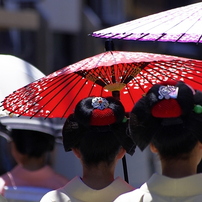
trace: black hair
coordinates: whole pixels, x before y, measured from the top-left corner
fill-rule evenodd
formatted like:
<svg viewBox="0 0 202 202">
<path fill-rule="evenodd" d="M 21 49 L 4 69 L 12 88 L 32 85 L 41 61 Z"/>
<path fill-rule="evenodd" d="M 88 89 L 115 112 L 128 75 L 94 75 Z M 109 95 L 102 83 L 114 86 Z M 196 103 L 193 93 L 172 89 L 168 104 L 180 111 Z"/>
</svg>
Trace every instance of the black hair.
<svg viewBox="0 0 202 202">
<path fill-rule="evenodd" d="M 146 95 L 139 100 L 135 105 L 131 112 L 130 117 L 130 132 L 134 140 L 140 149 L 144 150 L 147 145 L 151 143 L 156 147 L 159 152 L 160 156 L 165 159 L 183 158 L 187 157 L 196 145 L 198 141 L 202 142 L 202 114 L 198 114 L 194 112 L 194 106 L 198 104 L 202 105 L 202 92 L 198 91 L 195 92 L 192 88 L 181 81 L 177 81 L 174 86 L 178 88 L 178 94 L 176 98 L 171 98 L 167 100 L 167 105 L 171 104 L 172 100 L 176 100 L 175 106 L 179 106 L 181 113 L 178 117 L 156 117 L 152 114 L 152 110 L 156 104 L 161 105 L 163 98 L 159 99 L 159 91 L 160 87 L 167 84 L 156 84 L 148 91 Z M 167 110 L 165 105 L 162 108 L 163 113 Z M 175 113 L 174 109 L 169 106 L 172 113 Z"/>
<path fill-rule="evenodd" d="M 101 125 L 97 126 L 95 125 L 91 125 L 92 116 L 92 112 L 94 109 L 92 105 L 92 99 L 95 97 L 89 97 L 82 100 L 76 105 L 75 112 L 68 117 L 63 127 L 63 132 L 62 130 L 63 138 L 63 142 L 65 150 L 68 151 L 72 148 L 77 148 L 81 151 L 84 163 L 87 165 L 97 165 L 101 162 L 105 162 L 108 164 L 112 163 L 120 148 L 122 145 L 131 156 L 134 152 L 135 147 L 134 143 L 131 138 L 127 135 L 126 131 L 127 125 L 127 121 L 124 122 L 125 112 L 124 108 L 121 102 L 112 97 L 107 97 L 106 99 L 109 104 L 108 108 L 110 108 L 113 112 L 116 120 L 114 123 L 107 125 Z"/>
<path fill-rule="evenodd" d="M 36 157 L 36 158 L 40 157 L 45 153 L 54 149 L 54 145 L 55 139 L 52 135 L 37 131 L 30 130 L 16 129 L 12 129 L 11 133 L 11 137 L 16 146 L 16 149 L 22 154 L 28 155 L 30 157 Z"/>
</svg>

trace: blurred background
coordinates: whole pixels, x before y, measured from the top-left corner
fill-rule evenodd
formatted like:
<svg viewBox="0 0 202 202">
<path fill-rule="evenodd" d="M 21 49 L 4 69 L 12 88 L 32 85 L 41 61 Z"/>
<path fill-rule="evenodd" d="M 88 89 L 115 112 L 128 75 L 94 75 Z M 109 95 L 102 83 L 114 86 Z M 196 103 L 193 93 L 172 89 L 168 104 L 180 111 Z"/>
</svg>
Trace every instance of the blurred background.
<svg viewBox="0 0 202 202">
<path fill-rule="evenodd" d="M 94 38 L 87 35 L 92 32 L 124 22 L 169 9 L 194 3 L 201 1 L 193 0 L 106 0 L 0 0 L 0 54 L 10 54 L 18 57 L 34 65 L 46 75 L 66 66 L 74 63 L 82 59 L 95 55 L 104 51 L 104 39 Z M 140 42 L 134 41 L 114 40 L 115 50 L 130 51 L 138 51 L 167 54 L 198 59 L 202 59 L 202 49 L 201 44 L 197 44 L 187 43 L 187 44 L 167 42 Z M 156 156 L 150 153 L 149 149 L 143 152 L 137 150 L 134 157 L 126 156 L 128 167 L 129 183 L 136 187 L 140 185 L 149 178 L 152 173 L 159 170 L 159 164 Z M 51 157 L 50 162 L 54 169 L 66 176 L 70 179 L 81 172 L 80 164 L 71 152 L 65 153 L 61 143 L 56 143 L 56 148 Z M 117 168 L 116 175 L 123 176 L 122 163 L 120 162 Z"/>
<path fill-rule="evenodd" d="M 55 0 L 0 0 L 0 54 L 11 54 L 21 58 L 32 64 L 41 70 L 44 74 L 48 74 L 56 70 L 85 58 L 99 53 L 104 51 L 104 39 L 95 38 L 88 36 L 89 33 L 124 22 L 162 11 L 173 8 L 201 1 L 191 0 L 138 0 L 57 0 L 57 4 Z M 114 40 L 115 50 L 140 51 L 145 51 L 159 53 L 164 53 L 196 58 L 201 58 L 201 48 L 200 44 L 186 44 L 162 42 L 141 42 L 118 40 Z"/>
</svg>

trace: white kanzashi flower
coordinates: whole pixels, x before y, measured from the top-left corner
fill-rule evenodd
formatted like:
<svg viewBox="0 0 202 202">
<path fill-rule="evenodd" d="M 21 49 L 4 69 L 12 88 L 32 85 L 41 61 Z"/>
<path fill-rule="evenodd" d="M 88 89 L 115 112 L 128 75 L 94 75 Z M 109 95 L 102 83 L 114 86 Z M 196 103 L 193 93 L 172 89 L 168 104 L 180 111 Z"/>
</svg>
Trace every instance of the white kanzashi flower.
<svg viewBox="0 0 202 202">
<path fill-rule="evenodd" d="M 92 99 L 92 104 L 93 108 L 102 110 L 108 107 L 109 105 L 108 101 L 104 98 L 100 97 L 96 97 Z"/>
</svg>

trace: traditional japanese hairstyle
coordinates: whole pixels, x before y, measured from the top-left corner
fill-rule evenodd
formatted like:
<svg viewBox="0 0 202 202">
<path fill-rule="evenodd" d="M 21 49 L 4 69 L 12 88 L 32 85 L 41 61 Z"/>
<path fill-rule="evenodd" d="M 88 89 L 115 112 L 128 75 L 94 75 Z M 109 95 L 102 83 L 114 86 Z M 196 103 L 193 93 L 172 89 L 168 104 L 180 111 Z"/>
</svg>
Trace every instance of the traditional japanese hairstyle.
<svg viewBox="0 0 202 202">
<path fill-rule="evenodd" d="M 125 116 L 125 111 L 123 106 L 121 102 L 112 97 L 105 97 L 107 98 L 99 97 L 89 97 L 82 100 L 76 105 L 75 112 L 68 117 L 64 125 L 62 133 L 63 133 L 63 141 L 65 150 L 68 151 L 72 148 L 77 148 L 81 149 L 82 145 L 85 147 L 86 140 L 88 139 L 88 145 L 90 141 L 97 141 L 105 139 L 107 140 L 107 144 L 112 144 L 108 146 L 111 150 L 114 147 L 120 148 L 120 146 L 123 146 L 129 154 L 133 154 L 135 149 L 135 145 L 131 137 L 126 134 L 127 123 L 127 119 Z M 102 145 L 102 149 L 104 149 Z"/>
<path fill-rule="evenodd" d="M 202 107 L 199 105 L 202 105 L 202 92 L 193 90 L 193 88 L 181 81 L 167 81 L 159 84 L 155 84 L 135 105 L 130 114 L 130 122 L 129 124 L 130 132 L 134 140 L 140 149 L 143 151 L 148 144 L 153 143 L 158 150 L 161 155 L 167 158 L 175 157 L 184 153 L 189 153 L 193 148 L 198 141 L 202 141 Z"/>
</svg>

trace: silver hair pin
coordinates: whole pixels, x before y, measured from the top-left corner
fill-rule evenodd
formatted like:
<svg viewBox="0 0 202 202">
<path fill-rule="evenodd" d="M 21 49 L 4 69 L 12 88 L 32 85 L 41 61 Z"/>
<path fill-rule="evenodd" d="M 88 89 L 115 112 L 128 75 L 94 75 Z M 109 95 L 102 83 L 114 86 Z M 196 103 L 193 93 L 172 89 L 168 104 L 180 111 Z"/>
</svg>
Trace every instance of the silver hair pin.
<svg viewBox="0 0 202 202">
<path fill-rule="evenodd" d="M 166 85 L 168 86 L 162 86 L 160 87 L 158 93 L 161 94 L 157 97 L 160 99 L 164 99 L 162 98 L 169 99 L 171 98 L 176 99 L 178 95 L 178 92 L 179 88 L 174 86 Z"/>
<path fill-rule="evenodd" d="M 104 98 L 100 97 L 96 97 L 92 99 L 92 105 L 94 109 L 98 109 L 102 110 L 108 107 L 109 106 L 109 102 Z"/>
</svg>

